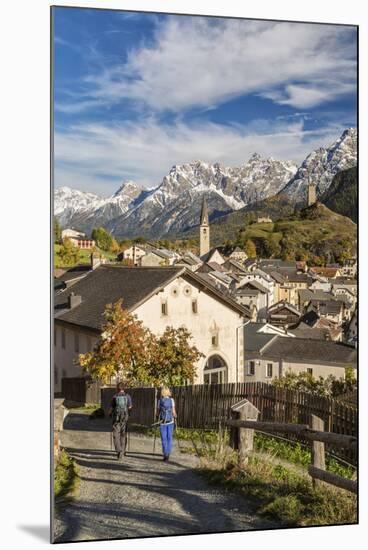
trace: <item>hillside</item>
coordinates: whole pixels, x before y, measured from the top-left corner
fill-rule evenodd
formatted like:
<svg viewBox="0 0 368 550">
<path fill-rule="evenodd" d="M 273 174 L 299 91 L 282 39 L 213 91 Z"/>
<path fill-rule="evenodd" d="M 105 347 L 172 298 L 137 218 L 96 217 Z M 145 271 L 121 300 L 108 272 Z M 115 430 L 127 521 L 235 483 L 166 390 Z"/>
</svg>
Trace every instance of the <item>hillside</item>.
<svg viewBox="0 0 368 550">
<path fill-rule="evenodd" d="M 324 205 L 319 202 L 298 212 L 284 219 L 281 219 L 274 223 L 255 223 L 248 225 L 239 232 L 237 243 L 243 246 L 247 240 L 252 240 L 256 246 L 258 255 L 265 257 L 280 257 L 286 259 L 307 259 L 317 264 L 338 262 L 347 257 L 351 257 L 356 251 L 356 224 L 346 217 L 332 211 Z"/>
<path fill-rule="evenodd" d="M 247 206 L 237 211 L 229 213 L 215 219 L 210 218 L 211 226 L 211 243 L 214 246 L 221 245 L 225 240 L 236 241 L 239 232 L 246 225 L 257 220 L 258 217 L 269 217 L 274 221 L 288 216 L 294 214 L 295 206 L 286 195 L 276 195 L 271 197 Z M 196 226 L 175 236 L 183 238 L 198 238 L 200 228 Z"/>
<path fill-rule="evenodd" d="M 357 192 L 358 194 L 357 168 L 355 167 L 339 172 L 334 178 L 331 185 L 321 197 L 321 201 L 330 209 L 342 215 L 347 216 L 357 223 L 358 211 Z"/>
</svg>

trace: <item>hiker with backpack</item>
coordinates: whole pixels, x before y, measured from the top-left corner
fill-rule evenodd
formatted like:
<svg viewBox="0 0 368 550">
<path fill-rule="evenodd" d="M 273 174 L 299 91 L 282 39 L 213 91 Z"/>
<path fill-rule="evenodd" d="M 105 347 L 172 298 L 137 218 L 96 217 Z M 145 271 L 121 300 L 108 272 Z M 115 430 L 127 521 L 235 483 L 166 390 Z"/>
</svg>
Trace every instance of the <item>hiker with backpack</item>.
<svg viewBox="0 0 368 550">
<path fill-rule="evenodd" d="M 118 460 L 121 460 L 126 453 L 127 431 L 127 424 L 130 410 L 132 409 L 132 400 L 130 395 L 125 392 L 123 383 L 119 382 L 117 385 L 117 392 L 112 399 L 109 411 L 112 418 L 112 429 L 114 445 Z"/>
<path fill-rule="evenodd" d="M 174 422 L 177 417 L 174 400 L 171 396 L 171 391 L 167 388 L 163 388 L 161 392 L 161 397 L 158 401 L 157 406 L 157 415 L 160 428 L 160 433 L 162 445 L 163 459 L 164 461 L 168 461 L 172 450 L 173 438 Z"/>
</svg>

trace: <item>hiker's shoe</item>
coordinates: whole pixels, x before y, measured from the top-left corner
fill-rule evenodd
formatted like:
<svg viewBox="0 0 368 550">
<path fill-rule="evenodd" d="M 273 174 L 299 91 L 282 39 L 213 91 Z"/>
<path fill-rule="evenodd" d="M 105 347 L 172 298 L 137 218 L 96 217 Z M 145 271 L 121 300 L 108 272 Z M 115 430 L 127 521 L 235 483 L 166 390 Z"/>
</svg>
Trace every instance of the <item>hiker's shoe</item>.
<svg viewBox="0 0 368 550">
<path fill-rule="evenodd" d="M 118 460 L 122 460 L 123 454 L 121 451 L 118 453 Z"/>
<path fill-rule="evenodd" d="M 167 461 L 167 457 L 166 454 L 163 458 L 163 461 Z"/>
</svg>

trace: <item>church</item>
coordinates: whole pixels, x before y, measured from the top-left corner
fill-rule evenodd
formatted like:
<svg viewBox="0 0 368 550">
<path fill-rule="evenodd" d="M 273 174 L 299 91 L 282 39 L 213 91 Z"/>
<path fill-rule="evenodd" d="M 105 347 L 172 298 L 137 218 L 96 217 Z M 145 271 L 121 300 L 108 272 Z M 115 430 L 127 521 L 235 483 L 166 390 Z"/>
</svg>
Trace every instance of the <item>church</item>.
<svg viewBox="0 0 368 550">
<path fill-rule="evenodd" d="M 204 262 L 214 262 L 220 265 L 224 264 L 228 260 L 245 261 L 247 257 L 246 253 L 238 246 L 234 245 L 230 246 L 219 246 L 211 249 L 210 244 L 210 229 L 208 209 L 206 198 L 204 196 L 200 216 L 200 250 L 199 257 Z"/>
</svg>

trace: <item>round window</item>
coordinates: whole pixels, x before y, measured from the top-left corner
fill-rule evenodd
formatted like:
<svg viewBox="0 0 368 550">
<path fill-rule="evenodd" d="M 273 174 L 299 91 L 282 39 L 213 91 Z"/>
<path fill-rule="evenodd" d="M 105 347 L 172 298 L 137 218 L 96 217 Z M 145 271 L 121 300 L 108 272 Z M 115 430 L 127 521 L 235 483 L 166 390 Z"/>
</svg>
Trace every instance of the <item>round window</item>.
<svg viewBox="0 0 368 550">
<path fill-rule="evenodd" d="M 191 287 L 188 285 L 184 287 L 184 293 L 186 296 L 190 296 L 192 291 Z"/>
<path fill-rule="evenodd" d="M 172 296 L 177 297 L 179 293 L 179 291 L 177 287 L 173 287 L 171 291 Z"/>
</svg>

